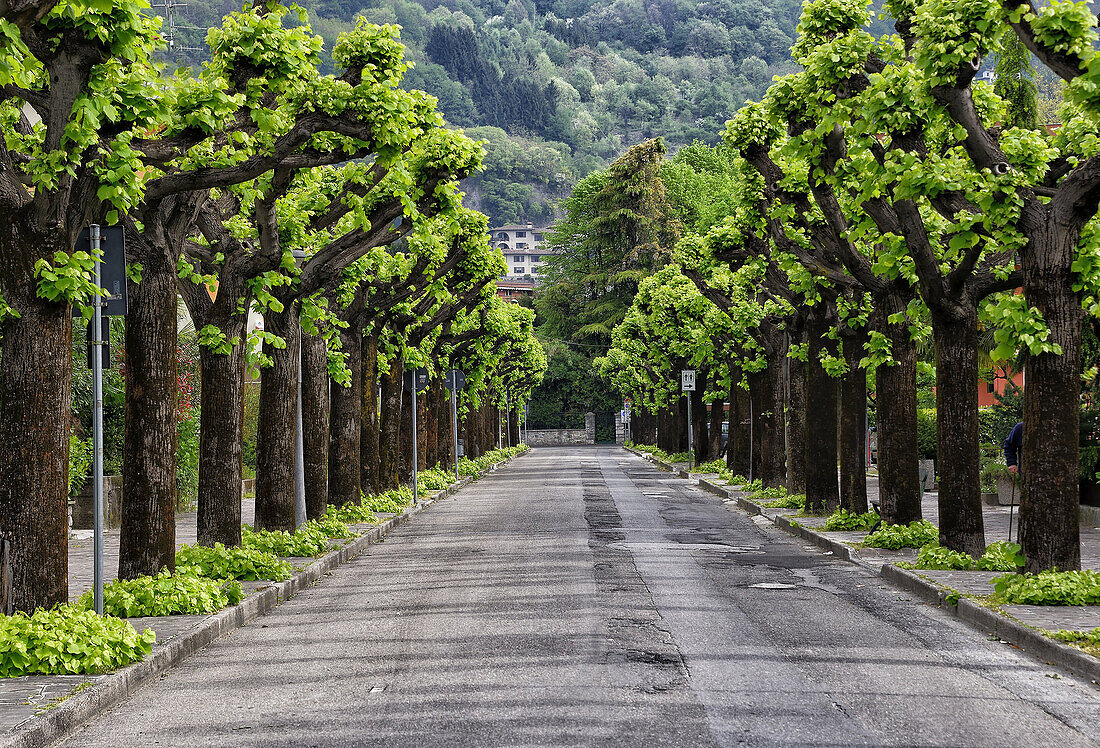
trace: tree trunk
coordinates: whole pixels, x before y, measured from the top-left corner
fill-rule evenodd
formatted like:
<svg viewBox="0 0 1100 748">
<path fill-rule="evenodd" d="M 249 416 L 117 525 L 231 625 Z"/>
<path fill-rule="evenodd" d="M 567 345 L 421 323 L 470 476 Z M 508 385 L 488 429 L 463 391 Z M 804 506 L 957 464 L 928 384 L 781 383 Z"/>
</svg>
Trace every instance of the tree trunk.
<svg viewBox="0 0 1100 748">
<path fill-rule="evenodd" d="M 398 469 L 398 478 L 401 485 L 407 484 L 411 481 L 412 471 L 412 451 L 413 413 L 411 392 L 406 392 L 403 397 L 400 419 L 400 431 L 398 437 L 399 452 Z"/>
<path fill-rule="evenodd" d="M 162 568 L 175 569 L 175 511 L 178 498 L 177 475 L 177 324 L 176 267 L 168 265 L 163 253 L 154 252 L 144 259 L 141 284 L 128 281 L 128 306 L 125 329 L 125 417 L 123 443 L 123 481 L 118 573 L 120 579 L 132 579 L 142 575 L 156 575 Z"/>
<path fill-rule="evenodd" d="M 200 353 L 201 387 L 200 444 L 197 533 L 198 544 L 211 547 L 219 542 L 231 548 L 241 544 L 242 454 L 243 426 L 243 382 L 245 373 L 244 330 L 241 322 L 238 336 L 241 342 L 234 346 L 230 354 L 217 353 L 204 346 Z M 230 339 L 235 336 L 227 332 Z"/>
<path fill-rule="evenodd" d="M 748 477 L 750 470 L 749 454 L 751 449 L 749 430 L 749 392 L 736 384 L 731 387 L 729 397 L 730 405 L 729 424 L 730 422 L 727 449 L 727 467 L 737 476 Z M 736 383 L 741 376 L 739 372 L 733 379 Z"/>
<path fill-rule="evenodd" d="M 513 404 L 511 410 L 509 421 L 510 437 L 510 442 L 511 446 L 516 446 L 520 444 L 520 421 L 522 412 L 519 406 Z"/>
<path fill-rule="evenodd" d="M 690 394 L 692 410 L 692 421 L 693 437 L 696 463 L 703 463 L 710 460 L 709 441 L 707 429 L 708 415 L 703 398 L 705 387 L 705 378 L 701 378 L 696 390 Z"/>
<path fill-rule="evenodd" d="M 937 400 L 937 468 L 940 475 L 939 504 L 940 543 L 945 547 L 979 557 L 985 550 L 984 532 L 979 477 L 979 454 L 977 404 L 978 369 L 977 360 L 977 317 L 974 308 L 959 306 L 951 317 L 933 311 L 932 318 L 936 352 Z"/>
<path fill-rule="evenodd" d="M 379 394 L 378 389 L 379 380 L 378 371 L 378 335 L 369 335 L 363 337 L 361 387 L 362 393 L 360 444 L 361 486 L 364 493 L 381 493 L 379 450 L 380 444 Z"/>
<path fill-rule="evenodd" d="M 787 488 L 790 493 L 804 494 L 806 490 L 806 426 L 807 416 L 806 383 L 807 370 L 805 362 L 795 358 L 787 358 Z"/>
<path fill-rule="evenodd" d="M 6 445 L 0 456 L 0 529 L 11 541 L 12 598 L 15 610 L 28 612 L 68 601 L 68 554 L 67 487 L 72 364 L 72 322 L 69 307 L 35 299 L 18 305 L 19 318 L 8 317 L 3 324 L 0 376 L 0 443 Z"/>
<path fill-rule="evenodd" d="M 454 449 L 454 428 L 451 403 L 451 391 L 445 387 L 441 387 L 440 398 L 437 402 L 437 411 L 436 420 L 438 425 L 437 438 L 437 454 L 439 463 L 445 470 L 453 471 L 455 458 Z"/>
<path fill-rule="evenodd" d="M 840 418 L 840 481 L 841 485 L 840 506 L 851 512 L 862 513 L 868 511 L 866 472 L 866 409 L 867 403 L 866 370 L 859 366 L 863 355 L 863 342 L 866 336 L 860 331 L 852 331 L 843 340 L 843 353 L 848 369 L 840 382 L 841 397 Z"/>
<path fill-rule="evenodd" d="M 426 462 L 429 467 L 434 467 L 440 464 L 441 402 L 443 388 L 443 379 L 437 376 L 431 379 L 427 390 L 424 396 L 426 403 Z"/>
<path fill-rule="evenodd" d="M 636 404 L 633 409 L 631 427 L 631 438 L 634 443 L 642 445 L 656 445 L 656 417 L 646 409 Z"/>
<path fill-rule="evenodd" d="M 340 335 L 342 348 L 347 355 L 346 364 L 351 372 L 350 387 L 335 385 L 331 387 L 329 466 L 329 501 L 337 507 L 361 501 L 360 468 L 360 441 L 362 394 L 362 373 L 361 356 L 362 334 L 352 326 L 341 331 Z"/>
<path fill-rule="evenodd" d="M 328 372 L 325 340 L 318 335 L 302 337 L 302 386 L 303 432 L 307 519 L 311 520 L 319 518 L 324 512 L 328 504 L 328 453 L 330 436 L 329 421 L 329 397 L 330 381 Z"/>
<path fill-rule="evenodd" d="M 720 398 L 710 404 L 708 432 L 708 448 L 710 455 L 709 459 L 713 460 L 718 458 L 721 453 L 721 440 L 722 424 L 726 421 L 725 402 Z"/>
<path fill-rule="evenodd" d="M 837 381 L 824 370 L 820 358 L 822 353 L 835 356 L 837 352 L 835 342 L 826 337 L 831 328 L 827 313 L 822 304 L 810 307 L 807 317 L 807 337 L 808 341 L 806 401 L 814 416 L 806 419 L 805 459 L 806 469 L 806 513 L 829 514 L 839 506 L 837 451 L 838 426 L 837 421 Z"/>
<path fill-rule="evenodd" d="M 380 489 L 385 490 L 395 489 L 400 485 L 399 472 L 400 453 L 399 455 L 404 360 L 402 356 L 397 356 L 390 363 L 390 368 L 382 378 L 382 400 L 380 414 L 379 463 Z"/>
<path fill-rule="evenodd" d="M 417 427 L 416 431 L 417 445 L 417 462 L 416 467 L 418 471 L 426 470 L 429 466 L 428 462 L 429 452 L 428 446 L 431 426 L 429 405 L 430 401 L 429 395 L 430 389 L 417 393 Z"/>
<path fill-rule="evenodd" d="M 1070 269 L 1076 256 L 1077 235 L 1065 236 L 1048 226 L 1044 226 L 1054 237 L 1032 237 L 1037 246 L 1030 246 L 1022 253 L 1027 303 L 1041 312 L 1050 333 L 1049 342 L 1062 346 L 1062 355 L 1045 353 L 1028 357 L 1025 364 L 1023 435 L 1020 471 L 1023 485 L 1019 536 L 1028 571 L 1035 572 L 1047 569 L 1074 570 L 1080 568 L 1078 459 L 1080 400 L 1080 372 L 1082 312 L 1079 297 L 1071 288 L 1076 279 Z"/>
<path fill-rule="evenodd" d="M 916 407 L 916 350 L 906 322 L 894 323 L 889 321 L 890 316 L 905 311 L 907 300 L 894 294 L 877 294 L 874 298 L 874 327 L 890 340 L 893 364 L 878 366 L 875 371 L 877 460 L 879 483 L 880 513 L 884 522 L 890 524 L 907 524 L 922 518 L 921 500 L 922 492 L 919 482 Z"/>
<path fill-rule="evenodd" d="M 257 529 L 293 532 L 296 528 L 295 463 L 296 459 L 295 440 L 297 413 L 300 331 L 296 304 L 287 300 L 281 313 L 268 309 L 264 316 L 264 330 L 285 340 L 285 347 L 279 348 L 265 342 L 262 350 L 273 362 L 272 366 L 261 369 L 257 443 L 255 525 Z"/>
<path fill-rule="evenodd" d="M 679 444 L 678 424 L 676 416 L 677 406 L 668 406 L 657 412 L 657 444 L 660 449 L 669 454 L 675 453 Z"/>
<path fill-rule="evenodd" d="M 782 416 L 782 394 L 778 369 L 774 362 L 770 361 L 766 369 L 748 374 L 754 409 L 753 423 L 754 458 L 757 462 L 753 469 L 753 477 L 760 479 L 765 487 L 781 487 L 786 483 L 785 466 L 784 424 Z"/>
</svg>

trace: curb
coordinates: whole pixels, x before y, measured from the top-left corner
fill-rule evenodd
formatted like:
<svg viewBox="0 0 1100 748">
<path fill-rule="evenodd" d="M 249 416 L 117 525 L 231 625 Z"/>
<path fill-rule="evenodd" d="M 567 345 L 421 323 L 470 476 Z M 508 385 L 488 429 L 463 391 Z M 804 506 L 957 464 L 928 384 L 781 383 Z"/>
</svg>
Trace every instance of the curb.
<svg viewBox="0 0 1100 748">
<path fill-rule="evenodd" d="M 358 556 L 367 548 L 422 511 L 511 461 L 526 454 L 528 450 L 493 465 L 474 476 L 468 476 L 420 501 L 342 546 L 327 553 L 287 580 L 273 583 L 247 596 L 240 604 L 219 611 L 187 633 L 172 639 L 163 647 L 152 652 L 147 658 L 108 675 L 99 683 L 62 701 L 45 713 L 28 718 L 0 738 L 0 748 L 41 748 L 61 740 L 78 727 L 119 703 L 142 685 L 152 680 L 219 638 L 270 612 L 299 591 L 316 583 L 327 573 Z"/>
<path fill-rule="evenodd" d="M 884 579 L 932 604 L 936 604 L 973 628 L 992 635 L 1049 664 L 1059 666 L 1089 680 L 1100 682 L 1100 659 L 1044 635 L 1012 618 L 1009 614 L 984 606 L 972 599 L 961 596 L 954 604 L 947 600 L 952 591 L 928 580 L 911 570 L 903 569 L 891 564 L 883 564 L 881 575 Z"/>
<path fill-rule="evenodd" d="M 925 602 L 937 605 L 946 612 L 979 631 L 992 635 L 1048 664 L 1061 667 L 1079 676 L 1100 683 L 1100 659 L 1046 636 L 1012 618 L 1009 614 L 986 607 L 969 598 L 961 597 L 954 604 L 947 600 L 953 591 L 933 583 L 914 572 L 889 563 L 878 566 L 862 560 L 850 546 L 807 527 L 797 524 L 784 514 L 768 515 L 763 507 L 734 492 L 699 478 L 698 485 L 710 493 L 735 500 L 738 507 L 751 515 L 757 514 L 767 517 L 772 523 L 793 535 L 798 536 L 831 553 L 838 558 L 865 567 L 900 589 L 913 594 Z M 645 453 L 626 448 L 631 453 L 639 456 L 669 472 L 681 474 L 687 471 L 678 471 Z"/>
</svg>

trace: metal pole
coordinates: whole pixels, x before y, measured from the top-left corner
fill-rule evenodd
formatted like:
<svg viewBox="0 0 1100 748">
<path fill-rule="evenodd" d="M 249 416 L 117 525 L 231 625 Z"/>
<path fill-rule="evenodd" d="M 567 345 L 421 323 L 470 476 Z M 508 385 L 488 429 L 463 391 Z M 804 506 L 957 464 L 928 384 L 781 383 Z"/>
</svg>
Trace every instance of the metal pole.
<svg viewBox="0 0 1100 748">
<path fill-rule="evenodd" d="M 303 525 L 307 520 L 305 489 L 304 458 L 303 413 L 303 403 L 302 388 L 303 384 L 302 363 L 302 331 L 299 325 L 298 352 L 298 375 L 295 444 L 295 521 L 296 527 Z"/>
<path fill-rule="evenodd" d="M 507 445 L 510 449 L 512 446 L 511 439 L 510 422 L 513 414 L 512 413 L 510 405 L 510 400 L 507 393 L 505 398 L 506 410 L 506 415 L 505 426 L 507 433 Z"/>
<path fill-rule="evenodd" d="M 749 469 L 749 481 L 753 482 L 753 430 L 754 420 L 753 405 L 752 392 L 750 388 L 750 437 L 748 447 Z"/>
<path fill-rule="evenodd" d="M 103 474 L 103 422 L 102 377 L 102 303 L 98 294 L 94 300 L 92 345 L 93 381 L 93 501 L 94 523 L 93 598 L 96 613 L 100 615 L 104 613 L 103 591 L 104 577 L 103 565 L 104 547 Z M 90 227 L 90 244 L 94 258 L 95 285 L 101 286 L 101 238 L 99 225 L 93 223 Z"/>
<path fill-rule="evenodd" d="M 1010 504 L 1010 512 L 1008 528 L 1008 542 L 1012 542 L 1012 527 L 1014 510 L 1016 487 L 1016 475 L 1010 474 L 1012 478 L 1012 486 Z"/>
<path fill-rule="evenodd" d="M 693 423 L 692 416 L 691 393 L 686 391 L 685 396 L 687 400 L 688 442 L 688 469 L 692 469 L 694 443 L 693 436 Z"/>
<path fill-rule="evenodd" d="M 412 462 L 413 472 L 413 503 L 415 504 L 418 500 L 418 438 L 417 415 L 417 377 L 415 369 L 412 374 L 412 440 L 413 458 Z"/>
<path fill-rule="evenodd" d="M 454 460 L 456 481 L 460 480 L 459 467 L 457 420 L 457 402 L 456 398 L 457 378 L 452 371 L 451 405 L 452 403 L 452 429 L 454 452 Z"/>
</svg>

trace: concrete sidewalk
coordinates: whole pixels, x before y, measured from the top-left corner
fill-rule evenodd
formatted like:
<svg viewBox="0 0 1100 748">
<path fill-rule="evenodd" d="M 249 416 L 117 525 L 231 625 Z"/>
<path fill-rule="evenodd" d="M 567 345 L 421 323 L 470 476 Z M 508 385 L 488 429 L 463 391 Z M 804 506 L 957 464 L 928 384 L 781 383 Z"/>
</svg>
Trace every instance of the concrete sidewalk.
<svg viewBox="0 0 1100 748">
<path fill-rule="evenodd" d="M 768 518 L 778 526 L 815 543 L 826 552 L 869 568 L 896 585 L 930 602 L 940 605 L 975 627 L 1014 645 L 1048 662 L 1055 664 L 1100 683 L 1100 659 L 1080 649 L 1046 636 L 1045 631 L 1090 631 L 1100 627 L 1100 606 L 1047 606 L 998 604 L 990 597 L 994 591 L 990 580 L 1001 573 L 981 571 L 906 570 L 895 564 L 916 561 L 917 549 L 908 548 L 893 550 L 861 546 L 867 532 L 824 531 L 825 517 L 802 516 L 798 510 L 769 508 L 748 499 L 749 492 L 720 480 L 716 474 L 688 473 L 686 463 L 663 463 L 641 452 L 634 452 L 665 469 L 698 482 L 701 487 L 726 498 L 731 505 Z M 987 543 L 1008 540 L 1010 507 L 983 505 L 983 518 Z M 1082 569 L 1100 570 L 1100 528 L 1089 524 L 1080 528 Z M 938 493 L 925 492 L 922 504 L 923 518 L 938 524 Z M 868 501 L 878 501 L 878 476 L 868 475 Z M 1012 540 L 1016 543 L 1018 512 L 1017 506 L 1012 517 Z"/>
</svg>

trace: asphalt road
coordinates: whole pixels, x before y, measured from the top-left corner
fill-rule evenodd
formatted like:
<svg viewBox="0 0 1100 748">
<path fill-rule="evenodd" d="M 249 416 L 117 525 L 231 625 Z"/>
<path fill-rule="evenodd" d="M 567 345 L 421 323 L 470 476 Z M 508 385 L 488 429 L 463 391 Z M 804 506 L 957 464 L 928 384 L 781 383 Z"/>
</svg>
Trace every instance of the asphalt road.
<svg viewBox="0 0 1100 748">
<path fill-rule="evenodd" d="M 615 448 L 538 449 L 419 516 L 362 556 L 268 615 L 211 645 L 69 739 L 70 746 L 358 746 L 713 746 L 1085 746 L 1100 741 L 1100 691 L 985 637 L 851 564 L 838 561 Z"/>
</svg>

